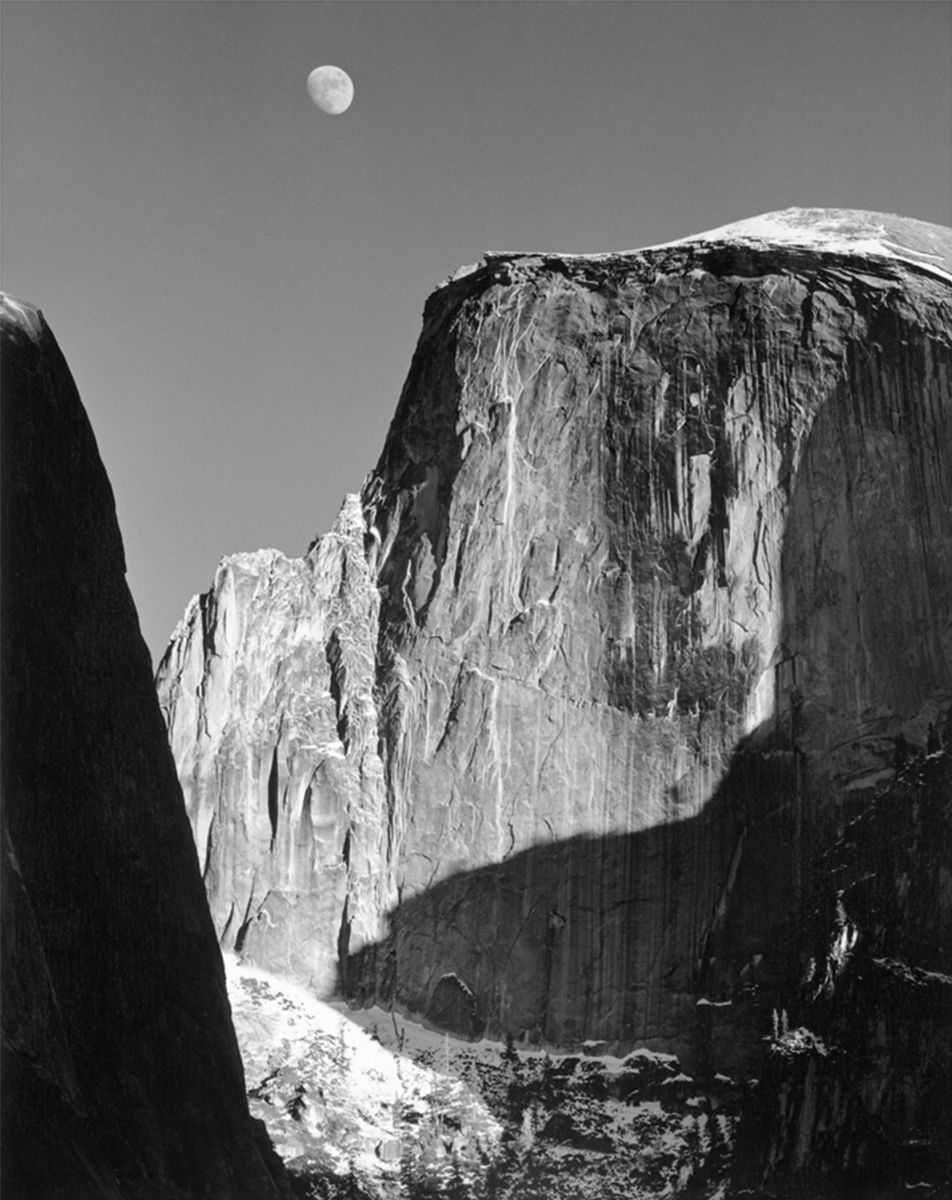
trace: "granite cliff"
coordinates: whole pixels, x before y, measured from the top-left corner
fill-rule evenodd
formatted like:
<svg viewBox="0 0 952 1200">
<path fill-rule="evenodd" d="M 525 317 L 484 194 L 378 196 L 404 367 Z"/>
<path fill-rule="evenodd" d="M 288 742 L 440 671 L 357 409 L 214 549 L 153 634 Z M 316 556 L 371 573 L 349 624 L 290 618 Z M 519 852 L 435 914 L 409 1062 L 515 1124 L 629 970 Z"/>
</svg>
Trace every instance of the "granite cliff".
<svg viewBox="0 0 952 1200">
<path fill-rule="evenodd" d="M 124 558 L 110 486 L 71 375 L 52 334 L 39 311 L 2 297 L 3 797 L 3 1129 L 2 1192 L 5 1200 L 78 1200 L 89 1197 L 135 1200 L 267 1200 L 288 1195 L 284 1174 L 260 1125 L 250 1120 L 222 967 L 152 681 L 149 658 L 124 577 Z"/>
<path fill-rule="evenodd" d="M 952 705 L 952 470 L 952 233 L 903 218 L 823 210 L 790 210 L 654 249 L 607 255 L 496 254 L 461 272 L 428 299 L 420 342 L 380 461 L 331 531 L 296 560 L 270 550 L 223 559 L 210 591 L 191 602 L 160 667 L 158 685 L 217 932 L 223 945 L 327 993 L 338 988 L 358 1003 L 379 1000 L 466 1035 L 507 1033 L 556 1045 L 646 1046 L 675 1051 L 696 1071 L 756 1074 L 773 1014 L 801 973 L 803 924 L 828 845 L 841 834 L 847 814 L 896 776 L 898 747 L 925 748 Z"/>
<path fill-rule="evenodd" d="M 849 804 L 841 830 L 820 853 L 815 890 L 804 905 L 799 942 L 801 966 L 773 1017 L 760 1077 L 748 1096 L 734 1152 L 732 1196 L 767 1196 L 817 1200 L 848 1195 L 878 1200 L 912 1194 L 939 1198 L 952 1190 L 952 969 L 952 749 L 948 732 L 940 748 L 901 763 L 893 777 Z"/>
</svg>

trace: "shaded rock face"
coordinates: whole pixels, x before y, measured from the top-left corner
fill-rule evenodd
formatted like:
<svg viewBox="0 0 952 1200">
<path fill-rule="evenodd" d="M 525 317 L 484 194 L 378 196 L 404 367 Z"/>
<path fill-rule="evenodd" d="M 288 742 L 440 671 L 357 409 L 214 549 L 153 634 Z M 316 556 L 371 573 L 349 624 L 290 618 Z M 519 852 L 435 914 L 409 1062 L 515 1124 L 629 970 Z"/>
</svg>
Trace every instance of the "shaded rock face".
<svg viewBox="0 0 952 1200">
<path fill-rule="evenodd" d="M 2 299 L 3 795 L 3 1195 L 6 1200 L 77 1200 L 81 1197 L 177 1198 L 276 1197 L 286 1195 L 283 1172 L 248 1113 L 220 955 L 204 901 L 191 838 L 132 600 L 125 585 L 123 552 L 110 487 L 68 368 L 44 320 L 36 310 Z"/>
<path fill-rule="evenodd" d="M 738 230 L 653 250 L 610 256 L 493 256 L 429 298 L 420 343 L 380 462 L 330 534 L 297 561 L 267 551 L 223 560 L 211 592 L 191 603 L 160 668 L 159 685 L 219 938 L 263 964 L 363 1000 L 385 1000 L 470 1034 L 505 1031 L 568 1046 L 585 1040 L 673 1049 L 696 1068 L 746 1070 L 759 1062 L 764 1025 L 795 959 L 795 929 L 826 813 L 893 771 L 893 738 L 919 743 L 952 700 L 952 634 L 940 601 L 952 585 L 949 232 L 892 217 L 870 251 L 867 213 L 838 241 L 801 213 L 801 238 Z"/>
<path fill-rule="evenodd" d="M 818 1197 L 858 1194 L 871 1198 L 911 1194 L 947 1195 L 952 1182 L 952 1090 L 952 946 L 952 746 L 925 757 L 912 757 L 892 780 L 852 805 L 847 825 L 821 858 L 817 890 L 805 907 L 801 941 L 801 970 L 777 1014 L 760 1080 L 748 1104 L 734 1154 L 734 1194 Z"/>
</svg>

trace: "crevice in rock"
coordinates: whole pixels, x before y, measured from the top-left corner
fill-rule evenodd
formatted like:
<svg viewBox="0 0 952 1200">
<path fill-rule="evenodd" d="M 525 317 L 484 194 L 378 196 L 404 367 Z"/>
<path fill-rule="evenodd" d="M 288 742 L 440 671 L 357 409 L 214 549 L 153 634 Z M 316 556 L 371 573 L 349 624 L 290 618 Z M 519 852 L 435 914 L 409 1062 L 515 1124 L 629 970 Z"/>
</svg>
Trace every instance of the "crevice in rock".
<svg viewBox="0 0 952 1200">
<path fill-rule="evenodd" d="M 213 834 L 216 818 L 214 813 L 210 820 L 206 840 L 204 866 L 202 876 L 204 882 L 207 878 L 210 866 L 213 859 L 213 849 L 214 843 L 213 838 Z"/>
<path fill-rule="evenodd" d="M 455 562 L 453 581 L 453 588 L 454 592 L 458 592 L 462 578 L 465 553 L 469 534 L 469 528 L 464 526 L 460 535 Z"/>
<path fill-rule="evenodd" d="M 227 937 L 235 912 L 235 903 L 232 901 L 225 921 L 218 938 L 220 945 L 225 945 Z"/>
<path fill-rule="evenodd" d="M 277 835 L 278 823 L 278 747 L 275 746 L 273 753 L 267 788 L 267 803 L 268 813 L 271 829 L 271 836 L 269 849 L 273 852 Z"/>
<path fill-rule="evenodd" d="M 338 956 L 338 978 L 339 988 L 342 995 L 348 995 L 348 966 L 349 962 L 351 922 L 349 914 L 349 896 L 345 896 L 343 905 L 337 942 Z"/>
<path fill-rule="evenodd" d="M 254 899 L 256 876 L 252 882 L 243 916 L 235 938 L 234 950 L 237 955 L 242 954 L 248 931 L 252 922 L 251 911 Z M 234 911 L 234 903 L 231 910 Z M 231 917 L 228 918 L 230 923 Z"/>
<path fill-rule="evenodd" d="M 337 734 L 346 751 L 348 747 L 348 721 L 346 707 L 346 669 L 343 662 L 342 647 L 338 630 L 334 629 L 326 644 L 325 653 L 330 672 L 329 689 L 335 706 Z"/>
</svg>

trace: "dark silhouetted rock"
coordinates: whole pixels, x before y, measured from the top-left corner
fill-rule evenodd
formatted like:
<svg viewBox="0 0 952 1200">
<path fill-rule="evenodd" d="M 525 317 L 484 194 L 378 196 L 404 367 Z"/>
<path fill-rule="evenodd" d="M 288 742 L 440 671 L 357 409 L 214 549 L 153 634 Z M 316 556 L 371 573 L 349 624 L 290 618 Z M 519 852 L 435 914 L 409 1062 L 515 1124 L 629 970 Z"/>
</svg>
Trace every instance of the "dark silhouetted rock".
<svg viewBox="0 0 952 1200">
<path fill-rule="evenodd" d="M 952 1188 L 952 881 L 952 752 L 943 751 L 911 768 L 859 804 L 837 840 L 820 858 L 817 890 L 805 908 L 800 978 L 792 981 L 777 1017 L 759 1082 L 746 1108 L 733 1161 L 736 1194 L 821 1198 L 859 1195 L 873 1199 L 907 1195 L 946 1196 Z"/>
<path fill-rule="evenodd" d="M 4 297 L 2 305 L 3 799 L 3 1200 L 81 1200 L 86 1197 L 144 1200 L 266 1200 L 286 1195 L 283 1170 L 262 1130 L 249 1119 L 222 967 L 136 613 L 124 579 L 124 558 L 111 489 L 68 368 L 40 312 Z"/>
</svg>

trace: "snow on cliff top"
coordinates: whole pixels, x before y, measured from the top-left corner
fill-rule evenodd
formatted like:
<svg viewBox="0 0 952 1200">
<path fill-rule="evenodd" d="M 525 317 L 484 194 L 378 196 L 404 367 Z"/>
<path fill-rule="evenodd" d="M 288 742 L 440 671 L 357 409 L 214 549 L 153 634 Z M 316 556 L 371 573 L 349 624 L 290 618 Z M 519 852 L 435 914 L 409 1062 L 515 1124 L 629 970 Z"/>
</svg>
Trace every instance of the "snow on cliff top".
<svg viewBox="0 0 952 1200">
<path fill-rule="evenodd" d="M 6 328 L 13 329 L 17 328 L 23 330 L 32 340 L 37 341 L 42 334 L 43 320 L 39 309 L 30 304 L 4 292 L 0 292 L 0 323 Z"/>
<path fill-rule="evenodd" d="M 740 221 L 665 243 L 618 252 L 571 254 L 487 252 L 481 262 L 459 268 L 447 282 L 458 280 L 490 262 L 502 259 L 559 258 L 571 261 L 608 261 L 624 256 L 678 248 L 728 246 L 765 250 L 782 247 L 842 255 L 862 259 L 884 259 L 913 267 L 952 284 L 952 228 L 897 215 L 849 209 L 791 207 Z"/>
<path fill-rule="evenodd" d="M 901 261 L 952 282 L 952 229 L 896 215 L 852 210 L 813 208 L 789 208 L 733 223 L 708 231 L 645 249 L 652 250 L 699 243 L 741 245 L 757 248 L 780 245 L 859 257 L 878 257 Z"/>
</svg>

